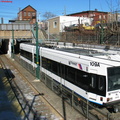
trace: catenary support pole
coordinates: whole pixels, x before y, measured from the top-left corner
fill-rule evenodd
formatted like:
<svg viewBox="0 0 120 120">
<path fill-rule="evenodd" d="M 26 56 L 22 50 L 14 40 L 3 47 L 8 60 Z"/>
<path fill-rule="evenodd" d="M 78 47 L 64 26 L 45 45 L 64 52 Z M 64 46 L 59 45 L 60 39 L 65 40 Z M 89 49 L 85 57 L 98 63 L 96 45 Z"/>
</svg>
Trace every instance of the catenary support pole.
<svg viewBox="0 0 120 120">
<path fill-rule="evenodd" d="M 40 79 L 40 70 L 39 63 L 40 65 L 39 60 L 39 51 L 38 38 L 38 22 L 36 22 L 36 66 L 37 64 L 36 71 L 36 79 Z"/>
</svg>

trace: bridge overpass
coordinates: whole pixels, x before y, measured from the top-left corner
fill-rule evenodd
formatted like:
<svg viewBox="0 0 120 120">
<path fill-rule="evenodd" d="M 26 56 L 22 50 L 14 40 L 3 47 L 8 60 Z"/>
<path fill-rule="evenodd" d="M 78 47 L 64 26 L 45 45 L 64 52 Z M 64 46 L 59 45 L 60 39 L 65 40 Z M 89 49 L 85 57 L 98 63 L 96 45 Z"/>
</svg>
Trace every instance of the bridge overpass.
<svg viewBox="0 0 120 120">
<path fill-rule="evenodd" d="M 28 42 L 28 39 L 32 41 L 33 42 L 35 42 L 35 32 L 34 28 L 33 30 L 34 26 L 35 25 L 25 24 L 21 23 L 23 24 L 0 24 L 0 50 L 4 51 L 4 53 L 8 53 L 9 52 L 10 54 L 11 50 L 11 45 L 14 43 L 15 46 L 16 41 L 19 39 L 19 42 L 21 42 L 20 40 L 24 40 L 25 42 L 25 38 Z M 38 39 L 44 41 L 46 39 L 42 31 L 39 29 L 38 34 Z M 13 40 L 14 37 L 14 41 Z"/>
<path fill-rule="evenodd" d="M 33 38 L 34 36 L 33 37 L 34 31 L 34 25 L 29 24 L 25 24 L 21 23 L 22 24 L 0 24 L 0 39 L 9 39 L 13 37 L 12 31 L 14 31 L 14 37 L 15 39 L 20 38 Z M 39 33 L 38 38 L 44 40 L 46 39 L 45 36 L 41 30 L 39 29 L 38 33 L 38 35 Z M 40 29 L 40 26 L 38 26 L 39 27 Z"/>
<path fill-rule="evenodd" d="M 20 39 L 25 38 L 31 38 L 32 40 L 32 36 L 33 36 L 31 31 L 29 30 L 30 31 L 26 30 L 22 31 L 21 30 L 17 30 L 17 32 L 15 29 L 14 33 L 14 37 L 15 39 L 19 39 L 22 38 Z M 0 39 L 4 39 L 2 40 L 7 39 L 12 39 L 13 37 L 13 31 L 11 30 L 4 30 L 6 31 L 0 30 Z"/>
</svg>

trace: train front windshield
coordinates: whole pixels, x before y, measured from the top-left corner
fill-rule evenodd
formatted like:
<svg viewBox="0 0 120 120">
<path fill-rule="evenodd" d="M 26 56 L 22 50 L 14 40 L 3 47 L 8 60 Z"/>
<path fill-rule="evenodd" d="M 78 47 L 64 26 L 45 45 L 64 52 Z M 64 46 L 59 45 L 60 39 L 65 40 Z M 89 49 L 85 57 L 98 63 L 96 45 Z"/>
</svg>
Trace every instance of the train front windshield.
<svg viewBox="0 0 120 120">
<path fill-rule="evenodd" d="M 108 68 L 108 91 L 116 90 L 120 89 L 120 67 L 110 67 L 112 68 Z"/>
</svg>

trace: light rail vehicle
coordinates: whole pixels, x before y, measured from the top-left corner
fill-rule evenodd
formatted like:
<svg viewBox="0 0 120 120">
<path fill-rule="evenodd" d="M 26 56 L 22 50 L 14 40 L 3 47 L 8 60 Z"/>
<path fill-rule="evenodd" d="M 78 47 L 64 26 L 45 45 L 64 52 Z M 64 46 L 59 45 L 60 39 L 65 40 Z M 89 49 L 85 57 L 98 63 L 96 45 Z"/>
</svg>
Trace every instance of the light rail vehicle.
<svg viewBox="0 0 120 120">
<path fill-rule="evenodd" d="M 39 46 L 39 61 L 40 73 L 42 77 L 41 79 L 50 79 L 54 82 L 52 83 L 51 82 L 47 85 L 52 84 L 52 90 L 59 92 L 63 90 L 61 89 L 67 89 L 69 92 L 68 97 L 71 98 L 73 105 L 74 97 L 72 96 L 76 95 L 81 97 L 85 99 L 94 104 L 103 106 L 108 107 L 113 107 L 117 112 L 117 106 L 120 102 L 120 55 L 115 54 L 111 54 L 99 52 L 95 50 L 82 49 L 76 48 L 48 48 L 43 46 Z M 24 61 L 34 68 L 36 68 L 36 46 L 32 44 L 28 44 L 22 43 L 20 45 L 20 59 Z"/>
</svg>

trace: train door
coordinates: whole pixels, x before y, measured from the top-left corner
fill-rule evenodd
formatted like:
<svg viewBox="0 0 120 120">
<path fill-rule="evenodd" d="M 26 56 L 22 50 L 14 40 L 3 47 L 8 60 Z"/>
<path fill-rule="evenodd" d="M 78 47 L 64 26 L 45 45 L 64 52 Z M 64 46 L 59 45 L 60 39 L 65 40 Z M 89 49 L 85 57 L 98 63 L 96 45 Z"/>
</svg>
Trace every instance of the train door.
<svg viewBox="0 0 120 120">
<path fill-rule="evenodd" d="M 92 100 L 97 101 L 95 102 L 99 101 L 98 102 L 100 101 L 96 99 L 98 98 L 96 97 L 105 96 L 106 90 L 106 77 L 101 75 L 93 74 L 91 74 L 90 82 L 89 93 L 89 99 Z"/>
<path fill-rule="evenodd" d="M 90 87 L 89 91 L 88 98 L 89 99 L 96 101 L 97 97 L 96 92 L 97 86 L 97 82 L 96 75 L 95 74 L 91 74 L 90 79 Z"/>
</svg>

